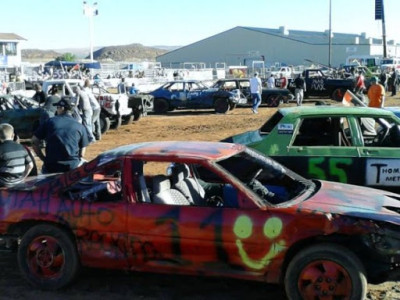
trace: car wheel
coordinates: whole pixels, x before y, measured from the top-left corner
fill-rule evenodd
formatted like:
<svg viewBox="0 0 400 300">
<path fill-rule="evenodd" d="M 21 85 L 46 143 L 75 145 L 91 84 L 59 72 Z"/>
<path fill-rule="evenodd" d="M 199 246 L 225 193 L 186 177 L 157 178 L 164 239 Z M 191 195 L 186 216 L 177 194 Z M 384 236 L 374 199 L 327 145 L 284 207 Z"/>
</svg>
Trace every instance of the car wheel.
<svg viewBox="0 0 400 300">
<path fill-rule="evenodd" d="M 215 112 L 218 113 L 224 114 L 228 112 L 230 107 L 228 100 L 224 98 L 217 98 L 215 101 L 214 105 L 215 109 Z"/>
<path fill-rule="evenodd" d="M 134 115 L 132 114 L 124 116 L 122 118 L 122 125 L 128 125 L 132 123 L 134 119 Z"/>
<path fill-rule="evenodd" d="M 114 118 L 112 124 L 110 126 L 111 129 L 118 129 L 122 124 L 122 116 L 116 116 L 115 120 Z"/>
<path fill-rule="evenodd" d="M 80 265 L 76 248 L 71 238 L 64 230 L 52 225 L 43 224 L 35 226 L 27 231 L 23 236 L 18 251 L 18 261 L 19 267 L 24 277 L 32 284 L 42 289 L 53 290 L 58 289 L 67 285 L 75 278 L 78 272 Z"/>
<path fill-rule="evenodd" d="M 167 100 L 158 98 L 154 100 L 154 112 L 158 114 L 165 114 L 169 110 L 169 106 Z"/>
<path fill-rule="evenodd" d="M 346 90 L 342 88 L 338 88 L 334 90 L 331 97 L 332 97 L 333 100 L 338 101 L 342 101 L 345 93 L 346 91 Z"/>
<path fill-rule="evenodd" d="M 276 95 L 272 95 L 268 96 L 266 103 L 267 107 L 278 107 L 282 102 L 283 104 L 283 97 L 282 95 L 274 94 Z"/>
<path fill-rule="evenodd" d="M 356 255 L 345 247 L 334 244 L 319 244 L 305 249 L 297 254 L 290 262 L 285 275 L 285 288 L 288 299 L 321 299 L 325 298 L 334 299 L 348 299 L 353 300 L 366 298 L 367 286 L 366 273 L 363 265 Z"/>
<path fill-rule="evenodd" d="M 110 121 L 109 117 L 108 117 L 104 114 L 100 114 L 100 121 L 101 133 L 103 134 L 107 132 L 110 128 L 111 121 Z"/>
</svg>

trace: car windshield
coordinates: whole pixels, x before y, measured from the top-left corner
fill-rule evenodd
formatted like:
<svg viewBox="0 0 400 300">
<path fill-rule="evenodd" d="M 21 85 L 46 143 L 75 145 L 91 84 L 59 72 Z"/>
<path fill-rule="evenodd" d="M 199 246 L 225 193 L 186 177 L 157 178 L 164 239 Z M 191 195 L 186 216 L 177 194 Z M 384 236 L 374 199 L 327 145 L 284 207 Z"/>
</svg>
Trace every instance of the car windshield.
<svg viewBox="0 0 400 300">
<path fill-rule="evenodd" d="M 217 164 L 224 169 L 249 188 L 260 198 L 263 205 L 275 205 L 282 204 L 295 199 L 303 194 L 307 191 L 312 192 L 315 190 L 315 184 L 311 181 L 306 179 L 287 169 L 272 159 L 265 156 L 252 149 L 246 149 L 246 150 L 234 156 L 218 161 Z"/>
</svg>

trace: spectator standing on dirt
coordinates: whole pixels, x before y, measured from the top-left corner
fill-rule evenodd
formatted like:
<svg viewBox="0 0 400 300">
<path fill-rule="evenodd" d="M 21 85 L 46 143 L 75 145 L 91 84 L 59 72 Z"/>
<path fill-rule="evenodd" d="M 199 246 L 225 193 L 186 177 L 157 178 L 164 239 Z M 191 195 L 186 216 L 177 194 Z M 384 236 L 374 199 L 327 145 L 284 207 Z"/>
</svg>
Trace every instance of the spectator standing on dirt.
<svg viewBox="0 0 400 300">
<path fill-rule="evenodd" d="M 382 108 L 384 107 L 385 95 L 385 91 L 384 87 L 380 84 L 379 85 L 379 81 L 377 77 L 372 77 L 370 81 L 371 82 L 371 86 L 369 87 L 368 92 L 369 103 L 368 105 L 369 107 Z"/>
<path fill-rule="evenodd" d="M 2 123 L 4 124 L 0 124 L 0 186 L 4 187 L 8 187 L 16 184 L 24 180 L 32 170 L 34 166 L 33 162 L 28 152 L 24 146 L 13 140 L 15 135 L 13 126 L 7 123 Z"/>
<path fill-rule="evenodd" d="M 301 75 L 300 73 L 294 81 L 295 87 L 295 95 L 297 106 L 301 106 L 303 101 L 304 95 L 305 90 L 306 92 L 306 85 L 304 80 Z"/>
<path fill-rule="evenodd" d="M 135 87 L 135 83 L 132 82 L 132 84 L 129 90 L 129 94 L 131 95 L 135 95 L 139 93 L 139 90 Z"/>
<path fill-rule="evenodd" d="M 86 79 L 84 83 L 84 92 L 88 95 L 93 114 L 92 117 L 92 126 L 93 134 L 96 140 L 101 140 L 101 128 L 100 119 L 101 107 L 98 101 L 94 95 L 90 87 L 90 80 Z"/>
<path fill-rule="evenodd" d="M 32 98 L 40 104 L 45 103 L 46 99 L 46 94 L 43 92 L 42 87 L 40 84 L 36 83 L 34 85 L 35 92 L 36 91 L 33 97 Z"/>
<path fill-rule="evenodd" d="M 362 94 L 366 88 L 365 85 L 365 78 L 362 72 L 361 70 L 358 74 L 356 81 L 355 93 Z"/>
<path fill-rule="evenodd" d="M 395 96 L 396 95 L 397 87 L 398 75 L 395 68 L 392 69 L 391 80 L 391 89 L 392 93 L 391 96 Z"/>
<path fill-rule="evenodd" d="M 286 76 L 283 74 L 281 74 L 280 79 L 280 86 L 282 89 L 286 89 L 288 84 L 288 80 Z"/>
<path fill-rule="evenodd" d="M 275 80 L 274 75 L 270 74 L 272 75 L 268 78 L 267 83 L 267 87 L 270 88 L 275 88 Z"/>
<path fill-rule="evenodd" d="M 258 75 L 257 71 L 252 78 L 250 80 L 250 90 L 253 102 L 252 111 L 255 114 L 259 113 L 258 112 L 258 108 L 261 103 L 261 98 L 262 84 L 261 80 L 258 76 Z"/>
<path fill-rule="evenodd" d="M 380 83 L 384 88 L 386 92 L 388 90 L 388 86 L 387 82 L 388 82 L 387 78 L 387 74 L 386 71 L 382 71 L 381 75 L 380 76 Z"/>
<path fill-rule="evenodd" d="M 57 113 L 55 117 L 49 119 L 36 130 L 32 138 L 33 149 L 36 154 L 43 162 L 42 174 L 65 172 L 75 168 L 82 164 L 86 148 L 89 144 L 87 132 L 86 128 L 74 119 L 71 114 L 73 106 L 72 105 L 71 97 L 62 97 L 60 101 L 54 104 L 57 108 Z M 45 155 L 42 151 L 40 144 L 41 139 L 46 141 Z"/>
<path fill-rule="evenodd" d="M 126 92 L 125 78 L 123 77 L 122 76 L 121 81 L 118 85 L 117 88 L 119 94 L 125 94 Z"/>
<path fill-rule="evenodd" d="M 96 140 L 93 134 L 92 122 L 93 112 L 89 97 L 87 93 L 78 85 L 77 85 L 73 87 L 73 91 L 75 94 L 77 98 L 77 104 L 76 104 L 81 112 L 82 122 L 82 123 L 87 130 L 88 137 L 89 139 L 89 143 L 93 143 Z"/>
</svg>

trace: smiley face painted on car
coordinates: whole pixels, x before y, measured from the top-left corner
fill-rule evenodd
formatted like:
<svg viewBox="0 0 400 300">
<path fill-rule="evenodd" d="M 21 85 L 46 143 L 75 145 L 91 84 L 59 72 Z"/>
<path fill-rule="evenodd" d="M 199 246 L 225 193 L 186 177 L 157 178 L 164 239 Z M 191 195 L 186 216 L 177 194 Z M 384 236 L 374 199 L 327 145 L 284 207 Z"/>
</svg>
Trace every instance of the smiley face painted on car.
<svg viewBox="0 0 400 300">
<path fill-rule="evenodd" d="M 263 237 L 267 240 L 270 247 L 266 247 L 265 254 L 260 258 L 253 258 L 251 253 L 246 250 L 246 244 L 249 240 L 254 239 L 253 224 L 251 218 L 245 215 L 242 215 L 237 218 L 234 224 L 233 231 L 236 237 L 236 244 L 240 257 L 245 265 L 253 269 L 259 270 L 264 268 L 269 265 L 272 259 L 285 249 L 285 241 L 280 238 L 283 227 L 282 219 L 275 217 L 268 218 L 263 225 Z"/>
</svg>

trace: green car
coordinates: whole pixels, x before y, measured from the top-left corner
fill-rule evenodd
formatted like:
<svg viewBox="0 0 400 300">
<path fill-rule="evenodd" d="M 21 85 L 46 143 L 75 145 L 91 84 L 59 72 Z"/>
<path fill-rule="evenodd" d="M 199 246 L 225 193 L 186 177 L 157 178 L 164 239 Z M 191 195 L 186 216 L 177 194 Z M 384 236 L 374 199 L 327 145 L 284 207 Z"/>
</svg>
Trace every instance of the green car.
<svg viewBox="0 0 400 300">
<path fill-rule="evenodd" d="M 222 141 L 245 144 L 273 158 L 294 171 L 308 178 L 315 178 L 383 189 L 400 192 L 400 119 L 391 112 L 381 109 L 354 107 L 319 106 L 309 107 L 304 106 L 280 109 L 259 129 L 230 137 Z"/>
<path fill-rule="evenodd" d="M 33 136 L 33 132 L 37 129 L 43 109 L 38 107 L 38 104 L 33 101 L 32 99 L 20 96 L 10 95 L 0 95 L 0 123 L 7 123 L 11 124 L 14 128 L 15 133 L 22 139 L 29 139 Z"/>
</svg>

